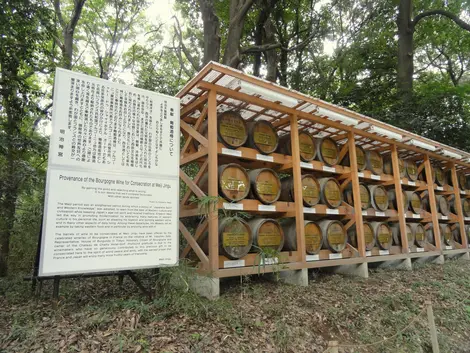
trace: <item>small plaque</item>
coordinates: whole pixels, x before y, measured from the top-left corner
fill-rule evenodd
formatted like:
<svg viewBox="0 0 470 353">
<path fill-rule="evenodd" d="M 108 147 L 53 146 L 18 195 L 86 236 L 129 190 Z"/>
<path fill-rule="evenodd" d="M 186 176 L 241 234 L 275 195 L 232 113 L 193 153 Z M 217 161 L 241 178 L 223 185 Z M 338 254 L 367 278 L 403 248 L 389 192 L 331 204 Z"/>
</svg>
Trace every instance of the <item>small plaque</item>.
<svg viewBox="0 0 470 353">
<path fill-rule="evenodd" d="M 426 250 L 423 248 L 417 247 L 416 250 L 416 252 L 423 252 Z"/>
<path fill-rule="evenodd" d="M 223 155 L 227 155 L 241 157 L 242 155 L 242 151 L 229 149 L 227 148 L 222 148 L 222 153 Z"/>
<path fill-rule="evenodd" d="M 441 219 L 444 220 L 448 220 L 448 216 L 441 216 Z"/>
<path fill-rule="evenodd" d="M 465 222 L 466 221 L 470 221 L 470 217 L 464 217 Z"/>
<path fill-rule="evenodd" d="M 467 193 L 465 191 L 461 190 L 460 193 L 461 194 L 465 195 Z"/>
<path fill-rule="evenodd" d="M 256 159 L 261 161 L 274 162 L 274 158 L 273 156 L 269 156 L 261 154 L 256 154 Z"/>
<path fill-rule="evenodd" d="M 366 257 L 372 256 L 372 252 L 370 251 L 366 251 Z"/>
<path fill-rule="evenodd" d="M 262 259 L 261 264 L 262 265 L 271 265 L 279 263 L 278 258 L 264 258 L 266 259 Z"/>
<path fill-rule="evenodd" d="M 379 250 L 379 255 L 387 255 L 391 254 L 389 252 L 389 250 Z"/>
<path fill-rule="evenodd" d="M 412 186 L 416 186 L 416 182 L 410 181 L 408 181 L 408 185 Z"/>
<path fill-rule="evenodd" d="M 342 253 L 333 253 L 329 254 L 329 259 L 341 259 L 342 257 Z"/>
<path fill-rule="evenodd" d="M 364 173 L 363 172 L 359 172 L 358 174 L 358 178 L 359 177 L 363 178 L 364 177 Z"/>
<path fill-rule="evenodd" d="M 445 250 L 451 250 L 454 248 L 451 246 L 445 246 Z"/>
<path fill-rule="evenodd" d="M 307 262 L 312 261 L 318 261 L 319 259 L 319 255 L 317 254 L 315 255 L 306 255 L 306 260 Z"/>
<path fill-rule="evenodd" d="M 418 219 L 422 217 L 418 214 L 414 214 L 413 213 L 412 218 Z"/>
<path fill-rule="evenodd" d="M 243 267 L 245 266 L 245 260 L 231 260 L 229 261 L 224 261 L 224 268 L 228 268 Z"/>
<path fill-rule="evenodd" d="M 223 208 L 227 210 L 242 210 L 244 209 L 243 204 L 235 203 L 223 203 Z"/>
<path fill-rule="evenodd" d="M 322 168 L 323 171 L 331 172 L 335 173 L 333 172 L 336 172 L 336 169 L 334 167 L 330 167 L 324 166 Z"/>
<path fill-rule="evenodd" d="M 438 186 L 437 185 L 436 190 L 441 191 L 443 191 L 444 190 L 442 186 Z"/>
<path fill-rule="evenodd" d="M 313 207 L 304 207 L 303 210 L 304 213 L 316 213 L 316 209 Z"/>
<path fill-rule="evenodd" d="M 272 212 L 276 212 L 276 206 L 274 205 L 258 205 L 258 211 L 265 211 Z"/>
<path fill-rule="evenodd" d="M 366 211 L 362 211 L 362 215 L 365 216 L 369 215 L 368 214 L 368 212 Z"/>
<path fill-rule="evenodd" d="M 379 217 L 384 217 L 387 215 L 383 212 L 375 212 L 375 215 Z"/>
<path fill-rule="evenodd" d="M 313 165 L 310 163 L 304 162 L 300 162 L 300 167 L 302 168 L 313 169 Z"/>
<path fill-rule="evenodd" d="M 371 175 L 371 179 L 376 180 L 381 180 L 381 177 L 378 175 Z"/>
<path fill-rule="evenodd" d="M 327 208 L 326 211 L 327 214 L 334 214 L 338 215 L 339 214 L 339 210 L 335 209 L 331 209 Z"/>
</svg>

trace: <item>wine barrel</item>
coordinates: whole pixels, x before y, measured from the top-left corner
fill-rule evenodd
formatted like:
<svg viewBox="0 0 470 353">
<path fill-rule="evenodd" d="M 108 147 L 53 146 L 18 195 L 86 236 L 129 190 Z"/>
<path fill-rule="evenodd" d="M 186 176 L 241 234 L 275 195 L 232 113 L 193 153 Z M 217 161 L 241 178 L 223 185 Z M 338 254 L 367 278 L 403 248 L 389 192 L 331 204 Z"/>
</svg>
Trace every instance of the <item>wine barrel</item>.
<svg viewBox="0 0 470 353">
<path fill-rule="evenodd" d="M 388 157 L 384 159 L 384 163 L 383 167 L 385 175 L 386 174 L 393 175 L 393 166 L 391 156 L 388 156 Z M 406 177 L 405 176 L 405 163 L 403 159 L 399 158 L 398 161 L 399 168 L 399 172 L 400 178 Z"/>
<path fill-rule="evenodd" d="M 418 178 L 418 168 L 415 162 L 410 160 L 406 160 L 408 161 L 405 161 L 405 165 L 406 175 L 408 179 L 412 181 L 416 181 Z"/>
<path fill-rule="evenodd" d="M 383 158 L 380 153 L 374 150 L 370 150 L 366 151 L 366 165 L 367 169 L 371 171 L 374 175 L 375 174 L 379 175 L 383 173 Z"/>
<path fill-rule="evenodd" d="M 425 229 L 423 225 L 419 223 L 412 223 L 410 225 L 413 231 L 415 239 L 414 242 L 417 246 L 423 248 L 425 245 L 427 241 L 426 237 L 426 233 Z M 412 243 L 409 244 L 412 245 Z"/>
<path fill-rule="evenodd" d="M 369 222 L 363 222 L 364 235 L 365 245 L 365 249 L 369 251 L 370 250 L 372 250 L 376 243 L 373 230 Z M 357 234 L 357 230 L 355 226 L 351 226 L 347 231 L 349 242 L 353 247 L 358 248 Z"/>
<path fill-rule="evenodd" d="M 470 217 L 470 199 L 464 198 L 462 200 L 462 209 L 464 217 Z"/>
<path fill-rule="evenodd" d="M 260 248 L 263 250 L 268 249 L 272 249 L 276 251 L 280 251 L 283 247 L 284 243 L 284 233 L 282 228 L 278 221 L 274 219 L 264 218 L 254 218 L 248 222 L 252 232 L 253 236 L 253 249 L 256 253 L 260 250 L 256 248 Z"/>
<path fill-rule="evenodd" d="M 361 202 L 361 208 L 362 210 L 366 210 L 371 207 L 371 195 L 369 189 L 367 185 L 363 183 L 359 183 L 359 187 Z M 354 205 L 354 201 L 352 187 L 352 183 L 349 183 L 347 187 L 344 191 L 344 199 L 348 204 L 352 206 Z"/>
<path fill-rule="evenodd" d="M 222 143 L 227 147 L 232 148 L 237 148 L 242 146 L 247 142 L 248 136 L 247 126 L 245 121 L 240 114 L 234 111 L 227 111 L 222 113 L 217 116 L 217 128 L 218 140 Z"/>
<path fill-rule="evenodd" d="M 259 120 L 257 121 L 248 123 L 248 146 L 257 149 L 260 153 L 265 154 L 269 154 L 274 152 L 277 150 L 279 143 L 279 137 L 275 129 L 272 124 L 268 121 L 264 120 Z"/>
<path fill-rule="evenodd" d="M 248 254 L 248 253 L 252 247 L 253 241 L 252 232 L 247 222 L 239 218 L 229 217 L 223 218 L 219 221 L 219 226 L 218 230 L 219 236 L 219 253 L 233 260 L 241 258 Z"/>
<path fill-rule="evenodd" d="M 302 190 L 303 202 L 304 206 L 308 207 L 312 207 L 319 203 L 320 199 L 320 186 L 317 180 L 314 176 L 309 174 L 306 174 L 301 176 Z M 280 200 L 290 202 L 295 202 L 293 179 L 291 176 L 287 178 L 282 180 L 281 185 L 281 189 Z"/>
<path fill-rule="evenodd" d="M 426 243 L 430 243 L 431 244 L 436 245 L 434 233 L 433 227 L 432 223 L 430 223 L 424 228 L 426 229 L 425 234 Z"/>
<path fill-rule="evenodd" d="M 464 190 L 468 189 L 467 182 L 467 178 L 464 173 L 460 172 L 458 172 L 457 175 L 458 186 L 460 190 Z M 454 186 L 452 176 L 452 171 L 450 170 L 449 169 L 446 173 L 446 175 L 447 183 L 452 186 Z"/>
<path fill-rule="evenodd" d="M 275 202 L 279 199 L 281 191 L 281 182 L 276 172 L 271 169 L 265 168 L 250 170 L 248 174 L 250 181 L 250 188 L 252 196 L 253 196 L 260 201 L 265 204 L 271 204 Z"/>
<path fill-rule="evenodd" d="M 324 242 L 324 246 L 333 252 L 340 252 L 344 250 L 346 246 L 347 242 L 347 235 L 345 230 L 341 222 L 333 220 L 323 220 L 317 223 L 322 231 Z"/>
<path fill-rule="evenodd" d="M 391 248 L 393 240 L 392 233 L 391 229 L 387 223 L 383 222 L 370 222 L 371 226 L 373 230 L 375 239 L 376 239 L 376 243 L 379 247 L 380 249 L 387 250 Z"/>
<path fill-rule="evenodd" d="M 339 149 L 337 143 L 333 139 L 328 137 L 317 139 L 316 145 L 317 155 L 319 160 L 328 166 L 332 166 L 336 165 L 339 161 Z"/>
<path fill-rule="evenodd" d="M 314 160 L 317 154 L 315 140 L 311 134 L 305 131 L 299 132 L 299 141 L 300 157 L 302 161 L 307 162 Z M 288 155 L 292 155 L 291 137 L 290 132 L 280 137 L 279 144 L 279 152 Z"/>
<path fill-rule="evenodd" d="M 389 191 L 388 189 L 389 208 L 391 209 L 398 210 L 396 194 L 395 193 L 395 189 L 390 189 Z M 406 212 L 408 209 L 409 205 L 409 201 L 406 193 L 402 190 L 403 206 L 404 211 Z"/>
<path fill-rule="evenodd" d="M 460 229 L 461 228 L 457 225 L 452 231 L 452 235 L 453 241 L 457 243 L 462 244 L 462 239 Z"/>
<path fill-rule="evenodd" d="M 470 245 L 470 225 L 465 225 L 465 232 L 467 237 L 467 241 Z"/>
<path fill-rule="evenodd" d="M 321 203 L 326 205 L 330 208 L 338 208 L 341 204 L 343 200 L 340 185 L 337 180 L 331 177 L 323 178 L 318 179 L 320 186 L 320 197 Z"/>
<path fill-rule="evenodd" d="M 448 246 L 452 246 L 453 244 L 453 238 L 452 231 L 450 225 L 446 224 L 440 224 L 441 242 L 444 245 Z"/>
<path fill-rule="evenodd" d="M 445 216 L 449 215 L 450 211 L 450 206 L 449 202 L 445 196 L 441 195 L 435 195 L 436 199 L 437 211 L 441 213 L 441 214 Z"/>
<path fill-rule="evenodd" d="M 218 166 L 218 184 L 219 192 L 221 196 L 229 201 L 239 201 L 247 197 L 250 191 L 250 183 L 248 174 L 244 168 L 239 165 L 234 163 Z M 203 189 L 207 190 L 207 184 L 208 180 L 206 176 Z"/>
<path fill-rule="evenodd" d="M 318 224 L 312 221 L 304 221 L 305 244 L 306 248 L 306 253 L 312 255 L 317 254 L 320 252 L 323 242 L 323 237 L 322 232 Z M 296 223 L 295 219 L 291 219 L 291 220 L 282 226 L 285 238 L 283 250 L 288 251 L 297 251 L 297 242 Z"/>
<path fill-rule="evenodd" d="M 371 201 L 372 207 L 378 211 L 386 211 L 388 207 L 389 203 L 387 190 L 381 185 L 371 185 L 369 188 L 371 196 Z"/>
<path fill-rule="evenodd" d="M 422 205 L 422 201 L 421 197 L 417 192 L 407 191 L 406 190 L 406 194 L 409 201 L 411 211 L 416 214 L 419 214 L 423 210 Z"/>
<path fill-rule="evenodd" d="M 355 147 L 358 171 L 363 171 L 366 167 L 366 155 L 365 151 L 361 146 L 357 145 Z M 342 165 L 349 166 L 350 166 L 350 161 L 349 152 L 343 160 Z"/>
<path fill-rule="evenodd" d="M 393 222 L 390 226 L 392 233 L 393 240 L 393 244 L 401 246 L 402 245 L 401 241 L 401 237 L 400 224 L 397 222 Z M 406 230 L 408 242 L 408 246 L 411 247 L 415 242 L 415 233 L 413 229 L 411 224 L 406 224 Z"/>
<path fill-rule="evenodd" d="M 432 170 L 433 172 L 433 179 L 435 183 L 439 186 L 443 186 L 447 184 L 445 174 L 441 168 L 436 166 L 434 166 Z"/>
</svg>

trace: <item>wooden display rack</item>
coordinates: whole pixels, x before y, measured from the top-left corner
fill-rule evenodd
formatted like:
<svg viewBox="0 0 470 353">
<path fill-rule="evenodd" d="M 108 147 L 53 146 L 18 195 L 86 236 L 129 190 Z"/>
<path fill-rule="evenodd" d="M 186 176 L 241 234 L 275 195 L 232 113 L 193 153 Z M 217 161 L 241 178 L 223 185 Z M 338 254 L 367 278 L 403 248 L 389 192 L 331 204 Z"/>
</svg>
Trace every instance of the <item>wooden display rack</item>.
<svg viewBox="0 0 470 353">
<path fill-rule="evenodd" d="M 208 174 L 208 196 L 218 197 L 218 165 L 222 162 L 235 162 L 249 168 L 267 167 L 293 175 L 295 200 L 302 200 L 301 176 L 303 171 L 336 177 L 343 189 L 352 182 L 354 208 L 345 203 L 337 210 L 330 210 L 324 205 L 318 205 L 313 208 L 305 208 L 301 202 L 276 202 L 269 208 L 256 200 L 246 199 L 235 204 L 221 201 L 216 204 L 192 234 L 180 219 L 179 227 L 188 245 L 181 251 L 181 258 L 187 257 L 191 250 L 198 257 L 198 272 L 218 278 L 254 274 L 260 272 L 256 254 L 249 254 L 239 261 L 232 261 L 219 254 L 218 209 L 238 210 L 266 216 L 285 217 L 295 217 L 297 229 L 297 251 L 281 252 L 282 270 L 294 270 L 404 259 L 417 257 L 461 254 L 470 252 L 464 225 L 470 222 L 470 218 L 464 218 L 461 205 L 461 197 L 470 198 L 470 191 L 458 189 L 457 172 L 470 172 L 470 154 L 438 143 L 365 116 L 285 88 L 216 63 L 210 62 L 177 95 L 181 100 L 181 132 L 186 139 L 181 151 L 181 166 L 194 162 L 198 162 L 199 170 L 193 180 L 180 168 L 180 178 L 189 188 L 181 200 L 180 213 L 181 219 L 201 215 L 201 211 L 198 206 L 189 202 L 191 196 L 201 197 L 206 196 L 198 184 L 204 174 Z M 280 135 L 291 132 L 292 156 L 275 153 L 266 156 L 251 148 L 241 147 L 235 150 L 225 148 L 217 139 L 217 113 L 233 109 L 237 110 L 247 122 L 260 119 L 271 121 Z M 428 192 L 430 200 L 434 200 L 435 194 L 454 195 L 458 213 L 444 218 L 437 211 L 435 202 L 430 202 L 431 212 L 416 214 L 405 212 L 402 207 L 381 213 L 372 209 L 361 211 L 359 186 L 360 180 L 395 188 L 398 205 L 403 203 L 401 189 Z M 358 249 L 348 246 L 341 255 L 333 254 L 328 250 L 322 250 L 316 258 L 305 254 L 304 217 L 306 213 L 347 221 L 346 228 L 357 226 Z M 306 129 L 314 135 L 332 137 L 340 146 L 340 157 L 349 153 L 350 167 L 340 166 L 328 167 L 318 160 L 307 163 L 300 161 L 298 132 Z M 379 251 L 378 247 L 367 253 L 365 247 L 363 224 L 365 220 L 399 222 L 402 246 L 393 246 L 389 252 Z M 418 173 L 424 170 L 427 180 L 432 180 L 432 165 L 438 165 L 451 172 L 454 187 L 442 187 L 421 181 L 413 182 L 399 176 L 399 158 L 413 160 L 419 163 Z M 366 150 L 375 150 L 384 155 L 390 153 L 392 161 L 393 175 L 375 175 L 368 171 L 358 172 L 355 145 L 360 145 Z M 424 248 L 409 247 L 406 232 L 406 221 L 432 224 L 435 236 L 435 244 L 429 244 Z M 460 227 L 462 242 L 453 249 L 446 249 L 441 243 L 439 222 L 449 222 L 455 227 Z M 197 243 L 204 232 L 208 232 L 208 256 Z M 208 122 L 208 138 L 204 137 L 198 130 L 206 118 Z M 262 265 L 262 272 L 276 271 L 275 265 Z M 462 157 L 458 160 L 442 153 L 447 150 Z M 402 139 L 393 139 L 383 130 L 400 135 Z M 276 100 L 267 90 L 279 96 L 289 98 Z M 433 146 L 432 150 L 419 147 L 419 143 Z M 200 145 L 197 151 L 192 142 L 195 138 Z M 346 120 L 337 119 L 338 115 L 344 116 Z M 333 114 L 321 114 L 326 110 Z"/>
</svg>

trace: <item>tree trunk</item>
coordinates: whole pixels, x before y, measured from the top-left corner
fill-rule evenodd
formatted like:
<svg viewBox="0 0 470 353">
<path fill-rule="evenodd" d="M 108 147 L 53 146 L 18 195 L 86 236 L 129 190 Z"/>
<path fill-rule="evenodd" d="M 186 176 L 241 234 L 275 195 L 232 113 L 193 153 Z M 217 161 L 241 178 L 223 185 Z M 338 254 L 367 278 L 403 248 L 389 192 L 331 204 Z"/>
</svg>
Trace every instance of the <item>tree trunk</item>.
<svg viewBox="0 0 470 353">
<path fill-rule="evenodd" d="M 278 57 L 276 49 L 273 49 L 266 52 L 267 71 L 266 80 L 273 82 L 276 82 L 278 69 L 277 70 Z M 265 33 L 266 41 L 265 39 L 266 44 L 276 43 L 275 36 L 275 29 L 271 19 L 269 17 L 264 25 Z"/>
<path fill-rule="evenodd" d="M 414 71 L 413 60 L 413 27 L 411 22 L 412 0 L 401 0 L 399 4 L 399 10 L 397 19 L 398 33 L 398 56 L 397 79 L 397 87 L 399 95 L 402 101 L 408 101 L 411 99 L 413 92 L 413 75 Z"/>
<path fill-rule="evenodd" d="M 64 44 L 62 48 L 63 62 L 64 62 L 63 67 L 66 69 L 71 70 L 72 68 L 73 56 L 73 47 L 74 33 L 74 29 L 69 28 L 68 24 L 63 30 L 63 32 Z"/>
<path fill-rule="evenodd" d="M 221 40 L 219 31 L 220 23 L 219 19 L 215 13 L 214 5 L 212 0 L 199 0 L 199 4 L 201 9 L 201 13 L 203 21 L 204 45 L 204 50 L 203 65 L 204 65 L 211 61 L 219 62 L 220 58 L 220 44 Z"/>
</svg>

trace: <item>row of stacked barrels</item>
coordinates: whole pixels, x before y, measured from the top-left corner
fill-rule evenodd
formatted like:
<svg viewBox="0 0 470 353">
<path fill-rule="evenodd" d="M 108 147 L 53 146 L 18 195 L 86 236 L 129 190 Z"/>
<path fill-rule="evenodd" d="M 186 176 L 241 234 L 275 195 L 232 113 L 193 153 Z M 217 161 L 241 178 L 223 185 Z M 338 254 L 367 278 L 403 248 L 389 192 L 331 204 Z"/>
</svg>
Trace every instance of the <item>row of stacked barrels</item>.
<svg viewBox="0 0 470 353">
<path fill-rule="evenodd" d="M 275 251 L 297 251 L 297 236 L 295 219 L 283 219 L 280 223 L 277 219 L 265 218 L 256 218 L 246 221 L 240 218 L 226 217 L 219 222 L 219 248 L 221 254 L 232 260 L 239 259 L 251 252 L 257 253 L 261 250 L 271 249 Z M 305 243 L 306 253 L 310 255 L 318 254 L 322 248 L 338 254 L 346 248 L 348 243 L 357 249 L 358 248 L 356 227 L 351 227 L 347 230 L 340 220 L 325 220 L 316 221 L 304 220 Z M 369 251 L 376 247 L 382 250 L 388 250 L 394 245 L 402 246 L 399 223 L 375 222 L 363 222 L 364 232 L 365 249 Z M 408 246 L 413 247 L 424 248 L 428 242 L 435 245 L 433 229 L 431 224 L 424 225 L 419 223 L 406 223 Z M 453 246 L 455 242 L 461 243 L 462 241 L 459 227 L 446 224 L 440 224 L 441 242 L 444 246 Z M 466 237 L 470 240 L 470 224 L 465 227 Z M 207 241 L 203 248 L 207 249 Z"/>
</svg>

